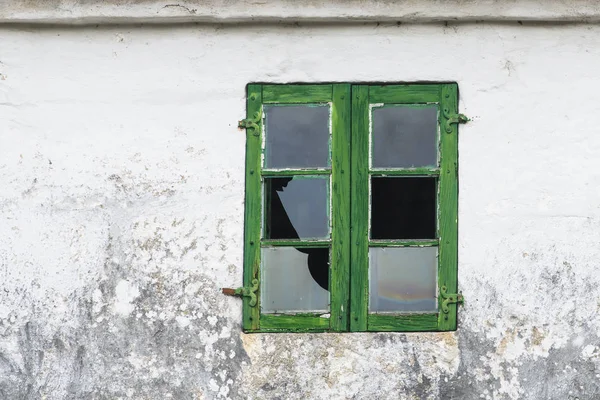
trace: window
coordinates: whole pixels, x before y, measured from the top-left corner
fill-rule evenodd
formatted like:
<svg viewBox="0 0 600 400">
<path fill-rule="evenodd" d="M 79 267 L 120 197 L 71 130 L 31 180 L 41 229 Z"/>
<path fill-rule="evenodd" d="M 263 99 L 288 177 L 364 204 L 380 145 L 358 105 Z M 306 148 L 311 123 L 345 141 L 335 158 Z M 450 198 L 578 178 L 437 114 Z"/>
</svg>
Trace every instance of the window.
<svg viewBox="0 0 600 400">
<path fill-rule="evenodd" d="M 457 285 L 457 122 L 463 122 L 457 113 L 458 89 L 455 83 L 436 84 L 360 85 L 344 84 L 294 85 L 250 84 L 247 88 L 247 118 L 239 125 L 247 128 L 246 179 L 244 251 L 243 327 L 246 332 L 341 331 L 443 331 L 456 329 Z"/>
</svg>

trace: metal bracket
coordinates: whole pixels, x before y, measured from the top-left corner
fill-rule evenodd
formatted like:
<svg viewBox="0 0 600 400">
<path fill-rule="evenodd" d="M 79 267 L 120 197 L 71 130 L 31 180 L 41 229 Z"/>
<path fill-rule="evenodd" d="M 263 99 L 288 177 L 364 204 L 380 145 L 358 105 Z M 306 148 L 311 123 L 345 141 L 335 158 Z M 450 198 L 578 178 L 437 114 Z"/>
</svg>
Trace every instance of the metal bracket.
<svg viewBox="0 0 600 400">
<path fill-rule="evenodd" d="M 249 297 L 250 298 L 249 305 L 251 307 L 255 307 L 257 303 L 257 297 L 256 293 L 259 287 L 259 280 L 255 278 L 252 281 L 252 287 L 241 287 L 236 289 L 230 288 L 222 288 L 222 293 L 230 296 Z"/>
<path fill-rule="evenodd" d="M 448 294 L 446 285 L 440 288 L 440 294 L 443 299 L 442 304 L 442 309 L 443 313 L 448 314 L 450 310 L 449 309 L 449 304 L 464 304 L 464 298 L 461 293 L 455 294 Z"/>
<path fill-rule="evenodd" d="M 450 114 L 447 108 L 443 110 L 443 115 L 446 120 L 445 125 L 445 129 L 446 133 L 452 133 L 452 126 L 450 125 L 455 124 L 466 123 L 471 120 L 466 116 L 463 114 L 458 113 L 456 114 Z"/>
<path fill-rule="evenodd" d="M 261 121 L 262 114 L 261 111 L 256 111 L 258 112 L 255 112 L 252 118 L 243 119 L 238 122 L 238 127 L 242 129 L 252 130 L 252 134 L 255 136 L 259 136 L 259 125 Z"/>
</svg>

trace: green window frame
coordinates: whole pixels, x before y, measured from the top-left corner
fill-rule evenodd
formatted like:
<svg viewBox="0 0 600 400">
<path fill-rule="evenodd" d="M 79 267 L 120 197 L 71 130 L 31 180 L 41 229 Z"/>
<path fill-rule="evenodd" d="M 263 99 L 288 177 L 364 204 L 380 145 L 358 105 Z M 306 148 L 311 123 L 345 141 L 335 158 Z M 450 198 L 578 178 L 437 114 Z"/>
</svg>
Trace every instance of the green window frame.
<svg viewBox="0 0 600 400">
<path fill-rule="evenodd" d="M 243 299 L 243 331 L 248 332 L 282 332 L 445 331 L 455 330 L 457 326 L 457 303 L 461 296 L 457 294 L 458 172 L 458 121 L 462 122 L 458 113 L 458 87 L 456 83 L 418 84 L 362 84 L 335 83 L 327 84 L 247 84 L 247 118 L 239 125 L 247 129 L 245 191 L 244 267 L 242 295 Z M 261 313 L 260 297 L 261 247 L 301 246 L 330 247 L 330 270 L 329 275 L 330 313 L 276 314 Z M 369 259 L 369 246 L 412 247 L 438 247 L 437 294 L 437 312 L 396 314 L 368 312 L 369 291 L 368 273 Z M 330 104 L 331 110 L 331 168 L 323 169 L 270 170 L 263 168 L 263 106 L 272 105 L 308 105 Z M 386 170 L 369 168 L 370 114 L 372 105 L 401 105 L 412 106 L 435 105 L 438 109 L 438 166 L 430 168 L 397 168 Z M 369 235 L 369 178 L 379 176 L 436 177 L 437 191 L 437 225 L 436 240 L 370 240 Z M 288 177 L 292 176 L 321 176 L 330 178 L 330 214 L 331 235 L 329 240 L 266 240 L 262 238 L 263 212 L 263 179 L 271 177 Z"/>
</svg>

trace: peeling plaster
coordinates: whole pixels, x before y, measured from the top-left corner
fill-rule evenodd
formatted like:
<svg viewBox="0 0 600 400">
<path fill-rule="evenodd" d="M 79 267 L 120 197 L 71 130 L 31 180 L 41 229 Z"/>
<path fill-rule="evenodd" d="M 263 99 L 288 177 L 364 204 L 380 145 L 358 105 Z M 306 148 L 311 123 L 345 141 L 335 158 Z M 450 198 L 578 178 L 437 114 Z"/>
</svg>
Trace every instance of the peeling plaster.
<svg viewBox="0 0 600 400">
<path fill-rule="evenodd" d="M 600 278 L 597 272 L 599 255 L 600 177 L 596 172 L 600 143 L 592 117 L 597 111 L 600 27 L 585 25 L 521 26 L 517 25 L 372 25 L 356 26 L 270 27 L 154 27 L 0 30 L 0 184 L 3 188 L 0 203 L 0 399 L 386 399 L 592 399 L 600 396 Z M 306 334 L 242 334 L 240 300 L 219 295 L 219 289 L 241 283 L 245 138 L 235 124 L 245 112 L 244 85 L 255 82 L 337 81 L 458 81 L 461 110 L 473 120 L 460 131 L 459 284 L 466 300 L 459 314 L 459 331 L 446 333 Z"/>
</svg>

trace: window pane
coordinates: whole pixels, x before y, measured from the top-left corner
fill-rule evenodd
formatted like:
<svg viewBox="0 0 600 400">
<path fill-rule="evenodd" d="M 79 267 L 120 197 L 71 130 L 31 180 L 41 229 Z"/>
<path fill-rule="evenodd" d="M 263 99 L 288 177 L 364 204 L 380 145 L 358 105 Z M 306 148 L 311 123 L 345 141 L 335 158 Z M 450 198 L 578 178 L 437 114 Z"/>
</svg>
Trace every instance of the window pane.
<svg viewBox="0 0 600 400">
<path fill-rule="evenodd" d="M 379 177 L 371 177 L 371 239 L 432 239 L 436 237 L 436 199 L 437 185 L 436 178 L 410 177 L 399 178 Z"/>
<path fill-rule="evenodd" d="M 266 239 L 290 239 L 329 238 L 329 202 L 328 189 L 329 177 L 316 178 L 312 177 L 282 177 L 280 178 L 265 178 L 266 218 L 265 235 Z"/>
<path fill-rule="evenodd" d="M 402 168 L 432 166 L 437 166 L 437 106 L 390 106 L 386 107 L 372 108 L 372 168 Z"/>
<path fill-rule="evenodd" d="M 266 132 L 265 168 L 326 168 L 329 164 L 330 110 L 329 105 L 300 105 L 296 106 L 265 106 Z"/>
<path fill-rule="evenodd" d="M 304 312 L 327 312 L 329 308 L 329 294 L 328 290 L 329 272 L 329 248 L 308 248 L 274 247 L 262 249 L 261 288 L 261 309 L 263 313 Z"/>
<path fill-rule="evenodd" d="M 369 296 L 369 312 L 435 312 L 437 308 L 437 247 L 411 248 L 383 248 L 369 248 L 369 279 L 370 283 Z"/>
</svg>

